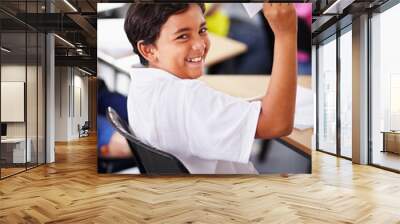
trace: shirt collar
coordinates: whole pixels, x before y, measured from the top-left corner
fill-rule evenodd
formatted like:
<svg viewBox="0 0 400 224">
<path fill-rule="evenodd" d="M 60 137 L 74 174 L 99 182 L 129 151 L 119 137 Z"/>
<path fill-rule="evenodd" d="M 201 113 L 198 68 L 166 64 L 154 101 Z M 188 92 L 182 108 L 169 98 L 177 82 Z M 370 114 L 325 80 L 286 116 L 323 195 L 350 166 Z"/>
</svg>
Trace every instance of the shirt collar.
<svg viewBox="0 0 400 224">
<path fill-rule="evenodd" d="M 176 80 L 181 79 L 174 75 L 164 70 L 155 68 L 133 68 L 131 74 L 133 80 L 139 81 L 143 81 L 162 80 L 166 79 L 169 80 Z"/>
</svg>

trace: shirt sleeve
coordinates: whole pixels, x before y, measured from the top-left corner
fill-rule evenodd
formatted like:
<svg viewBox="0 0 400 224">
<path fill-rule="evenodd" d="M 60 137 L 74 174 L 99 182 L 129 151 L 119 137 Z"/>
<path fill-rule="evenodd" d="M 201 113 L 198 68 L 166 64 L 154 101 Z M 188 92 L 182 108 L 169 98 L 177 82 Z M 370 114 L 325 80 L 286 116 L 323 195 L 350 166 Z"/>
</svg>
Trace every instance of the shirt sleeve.
<svg viewBox="0 0 400 224">
<path fill-rule="evenodd" d="M 261 107 L 261 102 L 257 101 L 253 102 L 248 102 L 242 99 L 230 96 L 209 87 L 199 80 L 186 81 L 183 90 L 176 97 L 176 104 L 172 107 L 176 112 L 166 112 L 171 114 L 168 119 L 175 119 L 175 122 L 169 122 L 171 129 L 183 139 L 174 139 L 181 144 L 174 147 L 181 148 L 186 152 L 179 152 L 189 155 L 211 160 L 221 160 L 244 163 L 248 163 L 253 142 L 255 138 L 256 129 Z"/>
</svg>

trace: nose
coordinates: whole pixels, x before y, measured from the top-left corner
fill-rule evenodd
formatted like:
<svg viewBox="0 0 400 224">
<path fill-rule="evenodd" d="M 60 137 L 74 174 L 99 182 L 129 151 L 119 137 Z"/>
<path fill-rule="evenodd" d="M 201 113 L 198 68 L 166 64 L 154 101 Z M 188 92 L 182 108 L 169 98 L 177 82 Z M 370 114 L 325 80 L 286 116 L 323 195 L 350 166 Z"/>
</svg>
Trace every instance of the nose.
<svg viewBox="0 0 400 224">
<path fill-rule="evenodd" d="M 206 44 L 204 40 L 197 40 L 199 41 L 195 41 L 192 46 L 192 49 L 195 50 L 204 51 L 206 47 Z"/>
</svg>

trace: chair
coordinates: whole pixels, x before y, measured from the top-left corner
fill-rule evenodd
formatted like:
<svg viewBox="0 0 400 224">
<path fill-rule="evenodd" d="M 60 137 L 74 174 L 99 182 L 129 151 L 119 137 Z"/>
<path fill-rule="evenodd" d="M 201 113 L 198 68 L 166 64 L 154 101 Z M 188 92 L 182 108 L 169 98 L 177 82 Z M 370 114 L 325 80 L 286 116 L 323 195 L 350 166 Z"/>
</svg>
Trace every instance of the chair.
<svg viewBox="0 0 400 224">
<path fill-rule="evenodd" d="M 106 157 L 99 155 L 98 154 L 98 158 L 97 167 L 98 173 L 113 173 L 118 172 L 135 167 L 137 167 L 136 161 L 132 155 L 132 157 L 124 158 L 118 158 Z"/>
<path fill-rule="evenodd" d="M 120 117 L 111 107 L 108 107 L 107 116 L 110 121 L 114 127 L 120 134 L 126 138 L 130 147 L 135 158 L 141 174 L 158 175 L 170 175 L 185 174 L 189 174 L 189 172 L 182 162 L 177 159 L 176 157 L 171 154 L 161 151 L 140 141 L 133 133 L 128 124 L 123 120 Z"/>
<path fill-rule="evenodd" d="M 89 121 L 85 121 L 84 125 L 83 125 L 80 127 L 79 123 L 78 126 L 79 138 L 82 137 L 87 137 L 89 134 L 90 124 L 89 126 Z"/>
</svg>

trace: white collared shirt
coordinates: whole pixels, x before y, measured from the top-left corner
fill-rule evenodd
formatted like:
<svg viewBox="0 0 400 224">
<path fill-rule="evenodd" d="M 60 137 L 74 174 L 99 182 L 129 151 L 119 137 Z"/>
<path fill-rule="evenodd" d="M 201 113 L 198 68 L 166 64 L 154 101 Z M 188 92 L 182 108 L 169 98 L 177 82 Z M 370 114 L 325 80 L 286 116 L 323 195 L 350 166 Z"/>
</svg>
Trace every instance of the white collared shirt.
<svg viewBox="0 0 400 224">
<path fill-rule="evenodd" d="M 259 101 L 249 102 L 228 95 L 208 87 L 203 81 L 197 80 L 181 79 L 163 70 L 151 68 L 133 69 L 131 85 L 129 91 L 127 106 L 129 122 L 132 129 L 136 136 L 145 143 L 158 149 L 172 154 L 178 158 L 192 174 L 224 174 L 257 173 L 253 166 L 249 161 L 252 146 L 255 136 L 258 119 L 260 113 L 261 105 Z"/>
</svg>

